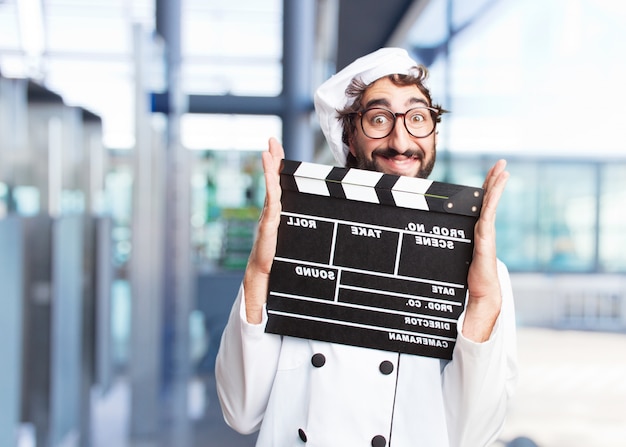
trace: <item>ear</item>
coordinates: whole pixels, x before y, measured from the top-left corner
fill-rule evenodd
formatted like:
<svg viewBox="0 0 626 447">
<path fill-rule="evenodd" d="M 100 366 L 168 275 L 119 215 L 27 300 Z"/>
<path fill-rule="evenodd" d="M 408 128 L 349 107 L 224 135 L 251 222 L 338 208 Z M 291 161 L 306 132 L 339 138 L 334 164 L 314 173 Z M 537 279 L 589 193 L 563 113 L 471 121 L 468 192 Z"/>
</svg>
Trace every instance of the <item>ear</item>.
<svg viewBox="0 0 626 447">
<path fill-rule="evenodd" d="M 348 145 L 349 151 L 352 155 L 356 157 L 356 152 L 354 148 L 354 135 L 350 135 L 348 138 Z"/>
</svg>

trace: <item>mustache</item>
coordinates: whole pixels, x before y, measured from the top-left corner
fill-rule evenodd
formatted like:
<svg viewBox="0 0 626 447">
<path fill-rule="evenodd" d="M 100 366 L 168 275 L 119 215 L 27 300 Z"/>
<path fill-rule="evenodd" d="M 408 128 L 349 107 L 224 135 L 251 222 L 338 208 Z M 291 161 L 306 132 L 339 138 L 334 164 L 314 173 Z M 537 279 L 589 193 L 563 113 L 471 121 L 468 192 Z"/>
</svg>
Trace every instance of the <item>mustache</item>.
<svg viewBox="0 0 626 447">
<path fill-rule="evenodd" d="M 372 156 L 380 156 L 386 158 L 392 158 L 396 156 L 404 156 L 409 158 L 413 158 L 417 157 L 418 158 L 423 159 L 425 156 L 424 152 L 420 149 L 409 150 L 402 152 L 402 153 L 392 148 L 386 148 L 384 149 L 377 149 L 372 152 Z"/>
</svg>

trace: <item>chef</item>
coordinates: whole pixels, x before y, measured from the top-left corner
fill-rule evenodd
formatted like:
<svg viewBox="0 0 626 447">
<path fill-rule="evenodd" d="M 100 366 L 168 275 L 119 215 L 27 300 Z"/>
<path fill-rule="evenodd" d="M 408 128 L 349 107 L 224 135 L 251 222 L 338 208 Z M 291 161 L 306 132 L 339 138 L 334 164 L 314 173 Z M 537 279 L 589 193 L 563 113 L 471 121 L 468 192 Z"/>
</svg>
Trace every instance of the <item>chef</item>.
<svg viewBox="0 0 626 447">
<path fill-rule="evenodd" d="M 451 361 L 447 360 L 265 333 L 268 280 L 275 251 L 281 207 L 280 202 L 279 167 L 285 151 L 273 137 L 262 156 L 267 192 L 255 242 L 220 345 L 215 368 L 218 394 L 225 421 L 243 435 L 258 431 L 258 447 L 368 447 L 483 447 L 495 441 L 502 427 L 517 377 L 514 305 L 507 267 L 496 257 L 495 230 L 496 208 L 509 176 L 504 159 L 496 163 L 486 175 L 482 212 L 475 226 L 473 259 L 469 269 L 466 307 L 458 321 L 458 334 Z M 445 110 L 433 102 L 426 84 L 427 69 L 413 61 L 405 49 L 383 48 L 354 61 L 319 87 L 315 95 L 315 106 L 321 128 L 339 165 L 374 170 L 384 173 L 427 178 L 436 161 L 437 126 Z"/>
</svg>

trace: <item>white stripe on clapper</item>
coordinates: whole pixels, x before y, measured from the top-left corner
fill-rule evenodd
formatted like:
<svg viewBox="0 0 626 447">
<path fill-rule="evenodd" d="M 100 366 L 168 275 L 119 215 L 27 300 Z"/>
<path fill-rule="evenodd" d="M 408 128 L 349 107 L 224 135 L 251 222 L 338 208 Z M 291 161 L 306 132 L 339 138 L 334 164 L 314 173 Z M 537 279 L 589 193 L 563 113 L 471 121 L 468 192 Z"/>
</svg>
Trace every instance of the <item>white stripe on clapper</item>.
<svg viewBox="0 0 626 447">
<path fill-rule="evenodd" d="M 341 183 L 347 199 L 360 201 L 362 202 L 379 203 L 379 201 L 375 188 L 375 186 L 384 174 L 372 171 L 366 171 L 354 169 L 350 169 L 343 179 Z"/>
<path fill-rule="evenodd" d="M 325 180 L 333 168 L 332 166 L 323 165 L 305 162 L 301 162 L 300 166 L 296 170 L 293 175 L 298 188 L 299 192 L 325 196 L 330 196 Z"/>
</svg>

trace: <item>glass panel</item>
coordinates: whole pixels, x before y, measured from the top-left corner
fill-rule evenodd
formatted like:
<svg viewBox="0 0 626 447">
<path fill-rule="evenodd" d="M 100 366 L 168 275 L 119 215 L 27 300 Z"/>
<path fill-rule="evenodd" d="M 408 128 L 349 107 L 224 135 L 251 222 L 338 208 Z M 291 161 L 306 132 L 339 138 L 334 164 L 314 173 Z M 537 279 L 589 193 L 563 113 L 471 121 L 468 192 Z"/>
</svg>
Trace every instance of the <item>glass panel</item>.
<svg viewBox="0 0 626 447">
<path fill-rule="evenodd" d="M 8 186 L 4 183 L 0 181 L 0 219 L 3 219 L 8 214 L 9 208 L 9 191 Z"/>
<path fill-rule="evenodd" d="M 600 270 L 608 272 L 626 272 L 626 215 L 624 211 L 626 207 L 626 163 L 603 166 L 601 180 L 600 215 L 599 250 L 599 258 Z"/>
<path fill-rule="evenodd" d="M 14 201 L 15 211 L 19 214 L 25 216 L 32 216 L 37 215 L 40 211 L 40 192 L 36 187 L 28 186 L 17 186 L 13 189 L 12 196 L 13 194 L 12 200 Z"/>
<path fill-rule="evenodd" d="M 539 267 L 551 271 L 589 271 L 595 269 L 596 188 L 595 164 L 586 165 L 570 164 L 549 164 L 540 167 L 538 198 L 538 255 Z"/>
<path fill-rule="evenodd" d="M 596 246 L 597 198 L 596 183 L 597 163 L 584 164 L 569 162 L 547 164 L 536 160 L 512 160 L 507 165 L 511 176 L 499 205 L 496 224 L 497 230 L 498 257 L 504 261 L 511 271 L 544 271 L 567 272 L 594 271 L 596 267 Z M 478 157 L 452 155 L 440 159 L 438 177 L 432 179 L 463 185 L 481 186 L 487 171 L 496 160 Z M 615 236 L 625 224 L 623 217 L 609 213 L 611 225 L 607 225 L 606 236 L 615 241 Z M 605 242 L 614 270 L 619 264 L 621 255 L 613 242 Z M 611 199 L 614 207 L 619 208 L 614 202 L 618 200 L 624 200 L 622 195 Z M 606 182 L 613 180 L 620 174 L 606 175 Z"/>
<path fill-rule="evenodd" d="M 523 271 L 531 271 L 537 269 L 538 265 L 538 203 L 540 198 L 537 163 L 517 161 L 508 163 L 508 169 L 511 175 L 502 198 L 498 207 L 497 218 L 497 237 L 498 255 L 507 265 L 510 270 Z"/>
<path fill-rule="evenodd" d="M 193 250 L 198 267 L 205 271 L 225 269 L 243 270 L 250 252 L 258 219 L 265 195 L 265 187 L 260 153 L 256 151 L 234 151 L 200 151 L 194 166 L 192 180 L 192 213 L 191 218 Z"/>
<path fill-rule="evenodd" d="M 220 95 L 225 94 L 259 96 L 274 96 L 280 93 L 282 86 L 282 1 L 274 0 L 261 2 L 249 0 L 228 3 L 212 1 L 187 0 L 183 2 L 182 51 L 183 55 L 182 78 L 182 85 L 186 93 Z"/>
<path fill-rule="evenodd" d="M 537 155 L 595 156 L 602 154 L 619 156 L 623 150 L 617 142 L 623 140 L 622 124 L 626 117 L 626 110 L 618 105 L 625 101 L 626 90 L 619 88 L 626 71 L 625 59 L 614 56 L 623 52 L 626 28 L 620 25 L 626 13 L 623 2 L 607 1 L 562 1 L 548 2 L 536 0 L 526 2 L 471 0 L 458 0 L 451 2 L 430 2 L 407 36 L 407 46 L 416 58 L 428 65 L 431 70 L 430 83 L 434 99 L 453 112 L 446 119 L 452 132 L 441 135 L 446 146 L 455 151 L 470 153 L 520 153 Z M 595 88 L 593 98 L 594 109 L 611 112 L 581 115 L 579 96 L 571 93 L 592 81 Z M 452 25 L 455 31 L 446 54 L 446 4 L 452 4 Z"/>
<path fill-rule="evenodd" d="M 131 234 L 132 204 L 132 193 L 133 181 L 132 170 L 130 166 L 125 164 L 121 164 L 112 169 L 107 175 L 105 180 L 106 200 L 106 204 L 113 221 L 112 240 L 113 238 L 113 263 L 118 272 L 124 272 L 121 276 L 125 276 L 125 270 L 128 264 L 131 254 Z"/>
</svg>

